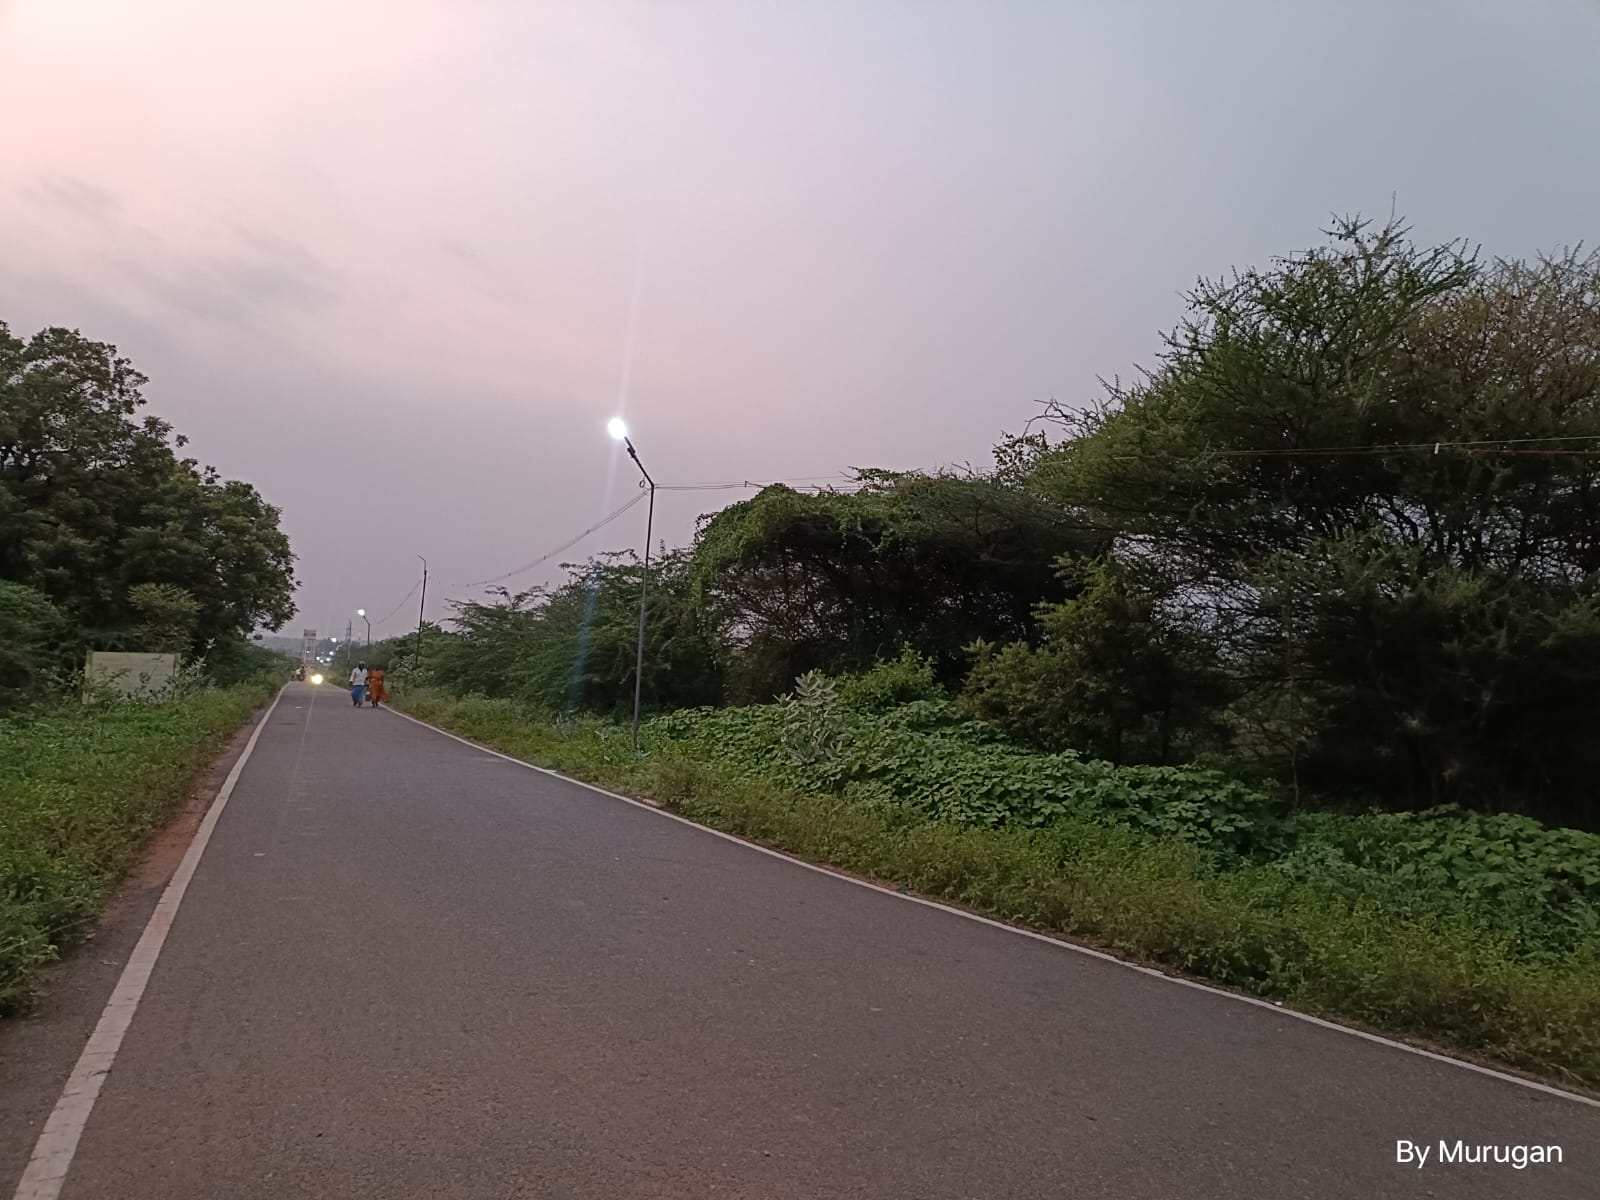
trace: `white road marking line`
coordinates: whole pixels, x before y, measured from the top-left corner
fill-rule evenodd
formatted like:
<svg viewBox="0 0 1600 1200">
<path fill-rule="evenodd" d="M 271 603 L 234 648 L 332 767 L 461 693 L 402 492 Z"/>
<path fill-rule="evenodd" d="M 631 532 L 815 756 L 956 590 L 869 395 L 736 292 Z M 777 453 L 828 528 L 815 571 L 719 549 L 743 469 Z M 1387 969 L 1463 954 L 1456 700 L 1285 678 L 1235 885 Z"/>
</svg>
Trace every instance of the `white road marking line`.
<svg viewBox="0 0 1600 1200">
<path fill-rule="evenodd" d="M 57 1200 L 74 1158 L 78 1143 L 146 987 L 184 895 L 213 830 L 257 742 L 284 693 L 282 689 L 260 719 L 209 808 L 149 920 L 38 1139 L 14 1195 L 14 1200 Z"/>
<path fill-rule="evenodd" d="M 1095 959 L 1169 983 L 1261 1008 L 1279 1015 L 1552 1096 L 1600 1109 L 1600 1099 L 1566 1090 L 1284 1007 L 1280 1003 L 1237 993 L 1125 960 L 1104 952 L 1032 930 L 1009 924 L 920 896 L 899 891 L 810 862 L 693 821 L 662 809 L 660 805 L 619 794 L 503 753 L 391 708 L 390 712 L 434 732 L 492 756 L 622 802 L 799 867 L 899 900 L 914 903 Z"/>
</svg>

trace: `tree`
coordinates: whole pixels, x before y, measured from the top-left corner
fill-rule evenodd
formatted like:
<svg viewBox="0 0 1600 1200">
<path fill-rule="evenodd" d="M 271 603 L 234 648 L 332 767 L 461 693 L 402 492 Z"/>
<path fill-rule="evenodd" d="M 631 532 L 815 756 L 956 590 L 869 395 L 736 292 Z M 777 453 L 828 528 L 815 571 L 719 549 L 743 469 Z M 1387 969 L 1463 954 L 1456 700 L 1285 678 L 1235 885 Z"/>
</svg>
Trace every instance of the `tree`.
<svg viewBox="0 0 1600 1200">
<path fill-rule="evenodd" d="M 731 649 L 730 688 L 736 699 L 765 700 L 788 689 L 798 676 L 814 669 L 833 673 L 864 670 L 910 646 L 930 659 L 941 682 L 955 682 L 967 669 L 963 648 L 976 638 L 1029 640 L 1037 634 L 1036 603 L 1063 593 L 1055 562 L 1063 555 L 1093 554 L 1104 541 L 1069 511 L 1034 492 L 985 476 L 862 471 L 858 491 L 804 495 L 780 484 L 703 520 L 696 539 L 692 572 L 698 596 Z"/>
<path fill-rule="evenodd" d="M 1360 779 L 1392 802 L 1527 806 L 1560 819 L 1594 821 L 1593 806 L 1577 802 L 1596 763 L 1590 731 L 1600 717 L 1600 669 L 1591 638 L 1600 554 L 1600 259 L 1568 253 L 1530 263 L 1479 260 L 1458 243 L 1419 248 L 1397 222 L 1378 228 L 1357 220 L 1340 223 L 1321 248 L 1198 287 L 1156 370 L 1084 415 L 1057 411 L 1068 437 L 1034 464 L 1032 485 L 1114 527 L 1124 557 L 1156 563 L 1175 584 L 1186 623 L 1212 640 L 1239 689 L 1241 710 L 1284 714 L 1293 771 L 1308 766 L 1312 785 L 1345 788 Z M 1308 728 L 1301 707 L 1315 707 L 1320 719 Z"/>
<path fill-rule="evenodd" d="M 459 603 L 455 618 L 458 634 L 441 649 L 431 670 L 435 680 L 452 690 L 518 698 L 555 711 L 582 710 L 619 715 L 631 711 L 637 651 L 637 628 L 641 567 L 630 554 L 600 557 L 582 565 L 568 565 L 569 580 L 553 588 L 533 588 L 518 594 L 502 593 L 499 603 Z M 703 622 L 688 579 L 688 555 L 680 550 L 652 561 L 641 699 L 646 707 L 699 706 L 721 701 L 720 647 Z"/>
<path fill-rule="evenodd" d="M 223 480 L 215 471 L 174 453 L 186 443 L 157 417 L 137 418 L 146 379 L 111 347 L 65 329 L 47 328 L 23 342 L 0 323 L 0 579 L 29 584 L 51 599 L 84 640 L 106 647 L 131 645 L 146 621 L 134 599 L 141 586 L 182 590 L 194 603 L 187 650 L 246 636 L 256 625 L 277 628 L 293 616 L 293 556 L 274 509 L 247 483 Z"/>
<path fill-rule="evenodd" d="M 1164 612 L 1156 588 L 1113 557 L 1090 563 L 1066 563 L 1063 568 L 1076 594 L 1067 601 L 1040 605 L 1041 645 L 1016 642 L 997 648 L 981 642 L 974 646 L 975 662 L 960 699 L 965 710 L 1046 751 L 1074 749 L 1115 762 L 1171 762 L 1214 747 L 1217 734 L 1215 712 L 1226 699 L 1226 688 L 1209 644 Z"/>
<path fill-rule="evenodd" d="M 186 652 L 192 643 L 200 605 L 185 589 L 166 584 L 139 584 L 129 589 L 129 605 L 142 621 L 133 631 L 141 646 L 149 651 L 180 653 Z"/>
</svg>

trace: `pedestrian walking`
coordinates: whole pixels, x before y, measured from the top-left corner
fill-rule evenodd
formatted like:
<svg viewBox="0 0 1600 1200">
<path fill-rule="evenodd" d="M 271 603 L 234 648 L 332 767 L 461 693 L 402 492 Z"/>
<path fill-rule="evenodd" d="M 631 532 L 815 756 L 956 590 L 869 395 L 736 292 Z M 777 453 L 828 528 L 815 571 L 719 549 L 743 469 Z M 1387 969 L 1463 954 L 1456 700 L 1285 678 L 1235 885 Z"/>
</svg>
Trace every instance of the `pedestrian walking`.
<svg viewBox="0 0 1600 1200">
<path fill-rule="evenodd" d="M 351 697 L 353 706 L 360 707 L 364 699 L 369 674 L 365 662 L 360 662 L 351 672 L 349 677 Z"/>
<path fill-rule="evenodd" d="M 375 665 L 369 672 L 366 692 L 368 701 L 373 708 L 377 707 L 390 697 L 385 685 L 385 668 Z"/>
</svg>

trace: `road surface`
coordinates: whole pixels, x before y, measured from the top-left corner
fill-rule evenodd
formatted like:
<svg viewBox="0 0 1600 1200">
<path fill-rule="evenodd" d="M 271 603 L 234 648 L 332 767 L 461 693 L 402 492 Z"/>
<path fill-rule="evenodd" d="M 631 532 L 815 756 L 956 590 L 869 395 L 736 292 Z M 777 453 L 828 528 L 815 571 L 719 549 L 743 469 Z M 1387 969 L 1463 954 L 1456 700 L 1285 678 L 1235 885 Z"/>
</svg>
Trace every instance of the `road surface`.
<svg viewBox="0 0 1600 1200">
<path fill-rule="evenodd" d="M 283 1200 L 288 1197 L 617 1198 L 1156 1198 L 1589 1197 L 1600 1195 L 1600 1110 L 1148 975 L 829 876 L 483 752 L 385 711 L 353 710 L 338 690 L 291 684 L 267 723 L 209 843 L 73 1158 L 61 1195 L 68 1200 Z M 1397 1140 L 1433 1146 L 1439 1141 L 1562 1146 L 1563 1166 L 1398 1165 Z"/>
</svg>

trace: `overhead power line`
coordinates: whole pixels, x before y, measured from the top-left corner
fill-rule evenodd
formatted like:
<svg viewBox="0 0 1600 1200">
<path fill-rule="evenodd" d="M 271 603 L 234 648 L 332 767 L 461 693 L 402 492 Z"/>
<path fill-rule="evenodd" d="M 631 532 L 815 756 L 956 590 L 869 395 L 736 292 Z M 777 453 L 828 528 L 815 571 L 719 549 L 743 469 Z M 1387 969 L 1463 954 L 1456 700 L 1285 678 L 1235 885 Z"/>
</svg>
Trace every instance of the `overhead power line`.
<svg viewBox="0 0 1600 1200">
<path fill-rule="evenodd" d="M 1600 449 L 1573 449 L 1550 447 L 1549 443 L 1600 442 L 1600 435 L 1561 435 L 1561 436 L 1471 440 L 1439 440 L 1426 442 L 1306 447 L 1269 447 L 1215 450 L 1211 452 L 1219 457 L 1289 457 L 1304 456 L 1379 455 L 1404 452 L 1436 453 L 1446 450 L 1472 450 L 1511 454 L 1600 455 Z"/>
<path fill-rule="evenodd" d="M 786 486 L 798 491 L 844 491 L 853 490 L 859 485 L 852 477 L 837 475 L 806 477 L 800 479 L 759 481 L 755 480 L 731 481 L 681 485 L 660 485 L 658 491 L 688 492 L 760 489 L 773 486 Z M 831 480 L 836 482 L 818 484 L 804 481 L 817 479 Z"/>
<path fill-rule="evenodd" d="M 641 491 L 638 495 L 596 523 L 557 547 L 523 565 L 493 577 L 452 585 L 456 587 L 475 587 L 497 583 L 529 571 L 572 548 L 587 537 L 619 518 L 646 498 L 647 493 Z"/>
<path fill-rule="evenodd" d="M 420 579 L 406 594 L 386 615 L 372 622 L 374 627 L 381 627 L 384 623 L 393 618 L 417 591 L 420 584 Z"/>
<path fill-rule="evenodd" d="M 834 474 L 765 481 L 747 480 L 678 485 L 659 485 L 657 491 L 690 492 L 751 489 L 778 485 L 795 486 L 799 490 L 849 490 L 854 481 L 849 476 Z M 619 518 L 646 498 L 646 493 L 642 492 L 631 500 L 559 546 L 516 568 L 493 577 L 450 585 L 454 588 L 470 588 L 498 583 L 534 569 L 570 549 L 592 534 Z M 845 487 L 809 482 L 818 480 L 835 480 Z M 403 599 L 395 611 L 405 604 Z"/>
</svg>

